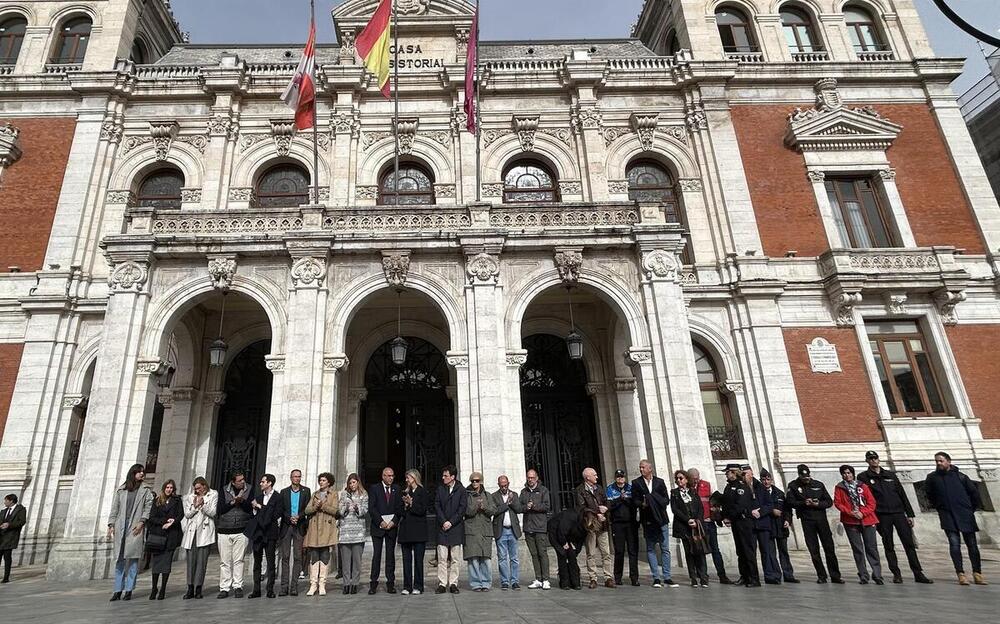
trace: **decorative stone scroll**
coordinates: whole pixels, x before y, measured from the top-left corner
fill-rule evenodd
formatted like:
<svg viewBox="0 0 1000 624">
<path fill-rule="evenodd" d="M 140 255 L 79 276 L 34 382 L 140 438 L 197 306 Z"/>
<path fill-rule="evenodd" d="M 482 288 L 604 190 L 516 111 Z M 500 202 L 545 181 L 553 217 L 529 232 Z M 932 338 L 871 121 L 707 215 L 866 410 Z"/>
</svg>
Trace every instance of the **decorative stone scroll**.
<svg viewBox="0 0 1000 624">
<path fill-rule="evenodd" d="M 652 148 L 659 120 L 659 114 L 647 114 L 633 113 L 630 117 L 630 124 L 633 130 L 638 136 L 643 149 L 648 151 Z"/>
<path fill-rule="evenodd" d="M 534 150 L 535 133 L 538 129 L 539 121 L 539 117 L 522 117 L 514 116 L 512 120 L 512 129 L 518 137 L 523 152 L 529 152 Z"/>
<path fill-rule="evenodd" d="M 277 154 L 280 156 L 288 156 L 290 152 L 291 143 L 295 133 L 295 126 L 294 121 L 282 120 L 270 120 L 272 138 L 275 144 Z"/>
<path fill-rule="evenodd" d="M 652 350 L 648 348 L 636 348 L 634 347 L 629 349 L 624 353 L 625 363 L 630 366 L 652 363 Z"/>
<path fill-rule="evenodd" d="M 336 372 L 347 368 L 350 362 L 348 357 L 345 355 L 338 355 L 336 356 L 325 356 L 323 360 L 323 367 L 325 371 L 331 371 Z"/>
<path fill-rule="evenodd" d="M 837 327 L 851 327 L 855 326 L 854 307 L 862 303 L 862 294 L 859 292 L 841 292 L 831 297 L 830 301 Z"/>
<path fill-rule="evenodd" d="M 498 257 L 485 252 L 482 252 L 470 258 L 467 262 L 466 271 L 468 276 L 473 284 L 480 284 L 495 283 L 499 277 L 500 269 L 500 265 Z"/>
<path fill-rule="evenodd" d="M 807 345 L 807 350 L 811 368 L 813 373 L 829 374 L 838 372 L 842 372 L 842 370 L 836 345 L 830 343 L 825 339 L 821 337 L 817 337 Z"/>
<path fill-rule="evenodd" d="M 271 371 L 272 373 L 285 371 L 286 367 L 286 360 L 284 356 L 279 356 L 267 355 L 265 358 L 265 363 L 267 370 Z"/>
<path fill-rule="evenodd" d="M 114 265 L 113 269 L 108 278 L 109 287 L 113 293 L 132 292 L 141 292 L 148 279 L 148 263 L 129 260 Z"/>
<path fill-rule="evenodd" d="M 525 364 L 527 360 L 527 350 L 515 350 L 513 351 L 507 351 L 506 356 L 506 366 L 519 368 Z"/>
<path fill-rule="evenodd" d="M 648 279 L 654 279 L 675 281 L 681 266 L 674 253 L 661 249 L 657 249 L 645 253 L 642 257 L 642 266 L 646 273 Z"/>
<path fill-rule="evenodd" d="M 934 293 L 934 300 L 938 308 L 943 324 L 950 326 L 958 325 L 958 320 L 954 310 L 958 304 L 964 302 L 967 298 L 965 291 L 955 291 L 943 288 Z"/>
<path fill-rule="evenodd" d="M 399 118 L 396 123 L 396 131 L 398 135 L 399 145 L 399 150 L 401 154 L 411 154 L 413 150 L 413 146 L 419 125 L 419 120 L 415 118 Z"/>
<path fill-rule="evenodd" d="M 382 265 L 386 280 L 389 285 L 397 289 L 404 288 L 410 267 L 410 252 L 406 250 L 399 251 L 383 251 Z"/>
<path fill-rule="evenodd" d="M 208 260 L 208 272 L 209 276 L 212 281 L 214 289 L 226 292 L 230 289 L 237 270 L 237 263 L 235 257 L 215 257 Z"/>
<path fill-rule="evenodd" d="M 301 287 L 322 286 L 326 273 L 326 263 L 324 259 L 312 257 L 303 257 L 295 261 L 292 266 L 291 273 L 291 279 L 294 287 Z"/>
</svg>

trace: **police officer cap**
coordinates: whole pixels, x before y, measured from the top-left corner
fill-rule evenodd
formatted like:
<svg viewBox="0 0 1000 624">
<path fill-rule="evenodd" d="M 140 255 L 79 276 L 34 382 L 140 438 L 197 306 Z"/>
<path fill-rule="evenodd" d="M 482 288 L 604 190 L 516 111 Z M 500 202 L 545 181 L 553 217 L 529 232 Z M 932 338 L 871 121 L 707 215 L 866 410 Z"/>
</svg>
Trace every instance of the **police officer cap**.
<svg viewBox="0 0 1000 624">
<path fill-rule="evenodd" d="M 865 460 L 868 461 L 874 459 L 879 459 L 879 456 L 877 452 L 873 450 L 870 450 L 866 452 L 865 456 Z"/>
<path fill-rule="evenodd" d="M 797 467 L 797 472 L 800 477 L 810 476 L 810 471 L 809 467 L 805 464 L 799 464 Z"/>
<path fill-rule="evenodd" d="M 752 470 L 752 467 L 748 464 L 744 464 L 738 467 L 741 469 L 739 470 L 746 471 Z"/>
<path fill-rule="evenodd" d="M 627 475 L 626 471 L 621 469 L 617 469 L 615 473 L 615 477 L 626 477 Z"/>
<path fill-rule="evenodd" d="M 725 470 L 727 472 L 731 470 L 740 470 L 740 464 L 734 463 L 730 463 L 726 465 Z"/>
<path fill-rule="evenodd" d="M 772 477 L 771 473 L 766 469 L 762 468 L 760 472 L 760 475 L 761 479 L 771 479 Z"/>
</svg>

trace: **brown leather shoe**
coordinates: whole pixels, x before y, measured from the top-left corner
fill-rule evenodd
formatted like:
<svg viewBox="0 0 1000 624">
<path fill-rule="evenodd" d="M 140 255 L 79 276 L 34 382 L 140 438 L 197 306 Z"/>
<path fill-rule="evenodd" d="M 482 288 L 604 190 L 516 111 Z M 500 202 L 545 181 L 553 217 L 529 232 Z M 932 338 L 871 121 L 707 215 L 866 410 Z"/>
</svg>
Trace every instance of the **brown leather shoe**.
<svg viewBox="0 0 1000 624">
<path fill-rule="evenodd" d="M 592 589 L 596 589 L 598 586 L 596 579 L 592 579 L 589 584 L 589 588 Z"/>
<path fill-rule="evenodd" d="M 973 573 L 973 577 L 975 585 L 988 585 L 988 583 L 985 579 L 981 573 Z"/>
<path fill-rule="evenodd" d="M 611 579 L 607 579 L 605 583 L 605 587 L 610 588 L 614 588 L 617 586 L 616 585 L 615 581 Z"/>
<path fill-rule="evenodd" d="M 966 575 L 963 573 L 959 573 L 957 574 L 958 580 L 958 584 L 963 586 L 967 586 L 971 584 L 969 582 L 967 579 Z"/>
</svg>

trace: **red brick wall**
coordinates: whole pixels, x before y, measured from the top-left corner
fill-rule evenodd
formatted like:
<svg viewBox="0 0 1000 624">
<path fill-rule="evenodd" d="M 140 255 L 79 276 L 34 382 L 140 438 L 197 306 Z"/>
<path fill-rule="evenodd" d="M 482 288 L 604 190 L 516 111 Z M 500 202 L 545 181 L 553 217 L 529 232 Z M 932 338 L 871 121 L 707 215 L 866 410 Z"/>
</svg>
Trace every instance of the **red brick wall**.
<svg viewBox="0 0 1000 624">
<path fill-rule="evenodd" d="M 996 349 L 1000 336 L 1000 325 L 993 325 L 962 325 L 946 328 L 947 335 L 975 416 L 982 420 L 981 428 L 984 438 L 1000 439 L 1000 401 L 995 390 L 1000 382 L 1000 360 L 996 356 Z"/>
<path fill-rule="evenodd" d="M 0 344 L 0 441 L 2 441 L 3 432 L 9 415 L 9 409 L 23 349 L 23 343 Z"/>
<path fill-rule="evenodd" d="M 76 124 L 74 118 L 44 118 L 20 119 L 9 120 L 20 129 L 19 142 L 23 154 L 20 160 L 5 170 L 0 181 L 0 206 L 4 220 L 4 227 L 0 228 L 0 272 L 6 272 L 9 266 L 18 266 L 26 272 L 39 270 L 42 266 L 62 185 Z"/>
<path fill-rule="evenodd" d="M 787 328 L 782 330 L 807 438 L 810 443 L 880 441 L 883 434 L 877 425 L 879 419 L 873 391 L 863 361 L 854 329 L 818 328 Z M 836 346 L 843 372 L 828 374 L 812 372 L 806 346 L 818 336 Z"/>
<path fill-rule="evenodd" d="M 803 156 L 784 145 L 788 113 L 797 106 L 811 107 L 812 103 L 776 105 L 739 105 L 732 108 L 733 120 L 765 253 L 770 256 L 783 256 L 787 250 L 797 250 L 800 256 L 817 256 L 829 248 L 811 184 L 807 180 Z M 930 109 L 924 104 L 875 105 L 877 111 L 905 128 L 888 152 L 890 162 L 897 172 L 896 183 L 918 246 L 951 245 L 965 249 L 970 253 L 984 253 L 984 246 L 942 137 Z"/>
</svg>

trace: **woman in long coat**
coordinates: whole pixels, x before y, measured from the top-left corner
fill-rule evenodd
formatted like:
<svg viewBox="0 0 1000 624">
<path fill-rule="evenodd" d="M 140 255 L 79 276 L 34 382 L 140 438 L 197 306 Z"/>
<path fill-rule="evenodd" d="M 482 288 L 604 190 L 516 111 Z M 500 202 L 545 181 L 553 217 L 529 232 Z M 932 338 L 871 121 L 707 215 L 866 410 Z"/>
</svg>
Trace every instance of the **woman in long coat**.
<svg viewBox="0 0 1000 624">
<path fill-rule="evenodd" d="M 427 519 L 428 501 L 426 489 L 422 486 L 420 473 L 415 469 L 410 469 L 405 474 L 406 487 L 402 493 L 403 511 L 399 525 L 397 540 L 400 544 L 403 558 L 404 595 L 408 594 L 419 595 L 424 591 L 424 557 L 428 535 L 428 523 Z"/>
<path fill-rule="evenodd" d="M 184 517 L 183 504 L 176 492 L 176 482 L 169 480 L 162 485 L 161 493 L 153 502 L 147 527 L 146 548 L 151 554 L 152 590 L 149 599 L 164 600 L 168 580 L 171 572 L 172 562 L 175 550 L 180 546 L 182 539 L 182 521 Z"/>
<path fill-rule="evenodd" d="M 695 553 L 694 532 L 701 529 L 700 521 L 704 512 L 701 500 L 697 492 L 690 489 L 687 471 L 677 470 L 674 474 L 674 479 L 677 486 L 671 492 L 670 503 L 673 514 L 672 529 L 672 535 L 682 541 L 691 584 L 692 587 L 708 587 L 708 582 L 706 555 L 703 548 L 700 552 Z"/>
<path fill-rule="evenodd" d="M 351 474 L 347 480 L 346 488 L 339 498 L 338 503 L 339 555 L 343 571 L 343 594 L 356 594 L 361 575 L 361 563 L 368 522 L 368 496 L 358 474 Z"/>
<path fill-rule="evenodd" d="M 319 489 L 313 493 L 310 501 L 305 508 L 305 513 L 310 519 L 303 545 L 308 550 L 310 569 L 310 586 L 307 596 L 326 594 L 326 586 L 327 572 L 330 561 L 331 547 L 336 546 L 338 539 L 337 517 L 339 494 L 333 489 L 334 477 L 330 472 L 323 472 L 318 477 Z"/>
<path fill-rule="evenodd" d="M 489 591 L 492 583 L 492 569 L 490 563 L 494 537 L 492 518 L 496 510 L 494 502 L 483 486 L 483 475 L 477 472 L 470 475 L 470 484 L 467 488 L 467 503 L 465 527 L 464 557 L 469 568 L 470 585 L 475 592 Z"/>
<path fill-rule="evenodd" d="M 143 464 L 135 464 L 129 469 L 125 481 L 116 491 L 113 498 L 111 512 L 109 516 L 107 538 L 113 545 L 115 560 L 115 573 L 114 592 L 110 601 L 130 600 L 135 587 L 138 570 L 138 563 L 145 549 L 144 530 L 150 514 L 154 495 L 151 489 L 144 485 L 145 472 Z"/>
<path fill-rule="evenodd" d="M 194 479 L 192 491 L 183 498 L 184 514 L 184 533 L 181 546 L 187 551 L 187 591 L 183 598 L 201 599 L 209 554 L 216 541 L 216 519 L 218 503 L 218 492 L 211 489 L 206 479 L 202 477 Z"/>
</svg>

